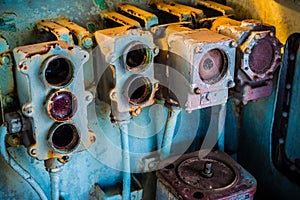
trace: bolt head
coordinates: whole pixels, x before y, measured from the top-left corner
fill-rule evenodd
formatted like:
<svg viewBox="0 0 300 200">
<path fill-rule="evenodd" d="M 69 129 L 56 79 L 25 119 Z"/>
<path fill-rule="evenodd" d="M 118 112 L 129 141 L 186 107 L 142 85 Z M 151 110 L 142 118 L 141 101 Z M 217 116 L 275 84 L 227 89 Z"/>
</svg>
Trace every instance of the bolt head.
<svg viewBox="0 0 300 200">
<path fill-rule="evenodd" d="M 194 91 L 194 93 L 198 95 L 201 94 L 201 89 L 199 88 L 195 88 Z"/>
<path fill-rule="evenodd" d="M 90 48 L 93 44 L 93 42 L 91 38 L 86 38 L 85 40 L 84 38 L 83 45 L 85 48 Z"/>
<path fill-rule="evenodd" d="M 33 149 L 30 151 L 31 155 L 36 155 L 37 154 L 37 150 L 35 149 Z"/>
<path fill-rule="evenodd" d="M 251 53 L 251 49 L 250 48 L 246 48 L 244 51 L 244 53 L 249 54 Z"/>
<path fill-rule="evenodd" d="M 1 59 L 1 63 L 4 65 L 8 65 L 10 61 L 10 60 L 7 56 L 3 56 Z"/>
<path fill-rule="evenodd" d="M 234 87 L 235 85 L 234 81 L 233 80 L 229 80 L 227 84 L 227 87 L 230 88 Z"/>
<path fill-rule="evenodd" d="M 198 46 L 195 48 L 195 52 L 197 53 L 201 53 L 203 51 L 202 47 Z"/>
<path fill-rule="evenodd" d="M 230 44 L 231 49 L 232 48 L 236 48 L 238 46 L 236 42 L 235 41 L 231 41 Z"/>
</svg>

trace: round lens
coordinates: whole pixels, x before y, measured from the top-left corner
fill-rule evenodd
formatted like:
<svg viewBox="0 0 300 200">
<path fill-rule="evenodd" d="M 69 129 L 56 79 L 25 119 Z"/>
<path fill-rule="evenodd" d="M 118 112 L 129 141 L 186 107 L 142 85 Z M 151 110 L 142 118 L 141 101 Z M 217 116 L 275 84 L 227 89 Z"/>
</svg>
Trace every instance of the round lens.
<svg viewBox="0 0 300 200">
<path fill-rule="evenodd" d="M 51 97 L 48 109 L 49 109 L 49 113 L 52 118 L 58 121 L 65 121 L 70 119 L 75 113 L 77 109 L 77 100 L 75 96 L 70 92 L 66 91 L 60 91 L 55 93 L 53 93 L 55 94 Z"/>
<path fill-rule="evenodd" d="M 131 47 L 126 55 L 126 63 L 128 70 L 140 70 L 146 66 L 142 66 L 146 64 L 149 59 L 148 50 L 149 49 L 144 46 L 146 45 L 138 44 L 132 47 Z"/>
<path fill-rule="evenodd" d="M 227 59 L 225 55 L 222 50 L 216 49 L 214 49 L 209 51 L 204 55 L 200 61 L 199 66 L 199 75 L 202 80 L 206 83 L 211 84 L 218 82 L 225 74 L 227 69 Z"/>
<path fill-rule="evenodd" d="M 46 81 L 52 86 L 60 87 L 63 86 L 67 85 L 71 80 L 73 76 L 73 69 L 72 65 L 70 61 L 63 57 L 57 56 L 55 56 L 52 58 L 46 63 L 45 76 Z"/>
<path fill-rule="evenodd" d="M 261 39 L 263 40 L 259 40 L 258 42 L 253 48 L 250 55 L 249 62 L 250 69 L 255 73 L 260 74 L 266 73 L 268 69 L 270 69 L 271 66 L 273 61 L 274 55 L 274 51 L 273 47 L 269 41 L 265 39 Z"/>
<path fill-rule="evenodd" d="M 73 150 L 79 143 L 79 135 L 76 128 L 73 125 L 69 124 L 63 124 L 58 126 L 53 130 L 52 137 L 51 141 L 54 148 L 58 150 L 68 152 Z"/>
<path fill-rule="evenodd" d="M 149 100 L 149 97 L 150 99 L 152 89 L 151 88 L 151 84 L 149 80 L 143 77 L 139 77 L 139 78 L 134 79 L 129 86 L 128 92 L 128 96 L 130 101 L 130 103 L 137 105 L 141 104 Z"/>
</svg>

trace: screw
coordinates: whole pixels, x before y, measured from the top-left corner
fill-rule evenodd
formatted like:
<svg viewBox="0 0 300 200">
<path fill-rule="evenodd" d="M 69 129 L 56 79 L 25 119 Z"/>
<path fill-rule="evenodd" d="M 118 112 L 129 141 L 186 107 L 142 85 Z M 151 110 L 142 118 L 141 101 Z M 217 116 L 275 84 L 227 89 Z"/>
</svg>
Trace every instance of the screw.
<svg viewBox="0 0 300 200">
<path fill-rule="evenodd" d="M 249 54 L 251 53 L 251 49 L 247 48 L 246 48 L 244 52 L 244 53 Z"/>
<path fill-rule="evenodd" d="M 149 163 L 148 166 L 149 169 L 153 169 L 156 168 L 157 164 L 155 161 L 153 161 Z"/>
<path fill-rule="evenodd" d="M 197 87 L 197 88 L 194 89 L 194 93 L 198 95 L 201 94 L 201 89 Z"/>
<path fill-rule="evenodd" d="M 233 80 L 229 80 L 227 84 L 227 87 L 230 88 L 234 87 L 235 85 L 234 81 Z"/>
<path fill-rule="evenodd" d="M 132 29 L 131 31 L 132 35 L 137 35 L 137 33 L 138 33 L 136 29 Z"/>
<path fill-rule="evenodd" d="M 96 137 L 95 136 L 91 136 L 90 138 L 90 142 L 93 143 L 96 141 Z"/>
<path fill-rule="evenodd" d="M 93 97 L 92 95 L 87 95 L 85 99 L 87 99 L 85 100 L 89 102 L 92 101 Z"/>
<path fill-rule="evenodd" d="M 69 160 L 69 156 L 63 156 L 62 159 L 66 162 L 70 161 Z"/>
<path fill-rule="evenodd" d="M 36 155 L 37 154 L 37 150 L 35 149 L 33 149 L 30 151 L 31 155 Z"/>
<path fill-rule="evenodd" d="M 231 49 L 232 48 L 236 48 L 237 47 L 237 43 L 235 41 L 231 41 L 230 44 Z"/>
<path fill-rule="evenodd" d="M 212 169 L 212 163 L 210 162 L 205 162 L 204 167 L 204 168 L 201 173 L 203 173 L 201 174 L 208 178 L 212 177 L 213 174 Z"/>
<path fill-rule="evenodd" d="M 286 118 L 288 115 L 288 113 L 287 112 L 283 112 L 282 115 L 282 116 Z"/>
<path fill-rule="evenodd" d="M 292 53 L 289 57 L 290 60 L 293 61 L 295 60 L 295 55 L 293 54 Z"/>
<path fill-rule="evenodd" d="M 286 89 L 289 90 L 291 89 L 291 84 L 286 84 Z"/>
<path fill-rule="evenodd" d="M 197 53 L 201 53 L 203 50 L 201 46 L 197 46 L 195 49 L 196 54 Z"/>
<path fill-rule="evenodd" d="M 112 92 L 111 97 L 112 100 L 116 100 L 117 96 L 117 92 Z"/>
</svg>

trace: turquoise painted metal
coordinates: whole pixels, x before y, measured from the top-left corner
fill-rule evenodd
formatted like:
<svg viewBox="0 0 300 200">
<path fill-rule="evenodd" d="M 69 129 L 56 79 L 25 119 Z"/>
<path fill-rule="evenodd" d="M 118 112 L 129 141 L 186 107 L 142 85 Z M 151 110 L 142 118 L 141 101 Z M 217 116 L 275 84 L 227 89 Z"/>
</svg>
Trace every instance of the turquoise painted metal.
<svg viewBox="0 0 300 200">
<path fill-rule="evenodd" d="M 241 101 L 231 98 L 227 103 L 218 107 L 199 109 L 189 113 L 176 104 L 166 105 L 160 93 L 156 92 L 158 88 L 158 78 L 152 68 L 146 68 L 139 72 L 122 68 L 127 61 L 122 56 L 131 41 L 147 45 L 146 54 L 151 56 L 150 63 L 157 61 L 155 57 L 159 52 L 152 36 L 158 29 L 151 27 L 159 24 L 159 18 L 151 18 L 145 30 L 137 30 L 130 27 L 121 27 L 107 30 L 100 16 L 102 10 L 117 10 L 118 0 L 111 1 L 99 0 L 92 1 L 66 0 L 63 7 L 56 0 L 49 0 L 45 2 L 2 0 L 0 4 L 0 98 L 1 105 L 0 152 L 0 199 L 112 199 L 155 199 L 156 180 L 153 173 L 161 160 L 169 157 L 199 150 L 204 147 L 214 148 L 224 151 L 230 155 L 256 178 L 258 185 L 257 198 L 300 199 L 300 184 L 292 180 L 273 164 L 273 131 L 280 92 L 281 80 L 285 73 L 283 69 L 277 70 L 274 76 L 273 92 L 271 96 L 243 105 Z M 63 56 L 75 64 L 73 80 L 77 81 L 75 85 L 67 83 L 64 89 L 72 91 L 78 98 L 78 107 L 72 123 L 70 119 L 55 118 L 46 107 L 52 104 L 46 101 L 55 98 L 62 86 L 45 87 L 45 70 L 41 69 L 49 56 Z M 287 157 L 294 162 L 294 171 L 299 170 L 300 153 L 299 148 L 299 110 L 300 50 L 289 57 L 295 62 L 289 110 L 285 144 Z M 151 98 L 136 107 L 136 98 L 128 105 L 124 88 L 130 89 L 129 85 L 136 80 L 135 76 L 148 77 L 151 81 Z M 49 139 L 59 127 L 51 125 L 55 122 L 75 124 L 80 130 L 79 143 L 66 150 L 69 146 L 59 142 L 53 145 Z M 125 2 L 151 12 L 146 0 L 133 0 Z M 115 83 L 105 85 L 99 73 L 114 77 Z M 49 24 L 42 23 L 42 28 L 37 26 L 42 20 L 52 20 L 56 29 L 49 29 Z M 29 101 L 38 112 L 28 112 Z M 99 48 L 105 61 L 99 64 Z M 195 6 L 199 1 L 180 1 Z M 32 135 L 27 133 L 31 131 L 25 120 L 29 120 L 33 130 Z M 123 98 L 115 98 L 113 91 L 117 91 Z M 29 70 L 19 67 L 25 61 Z M 60 38 L 59 29 L 68 35 Z M 165 50 L 169 47 L 167 43 L 158 48 Z M 50 163 L 55 158 L 60 158 L 58 163 Z M 119 43 L 112 40 L 120 37 Z M 107 66 L 112 71 L 106 72 Z M 52 50 L 45 52 L 46 47 Z M 212 48 L 218 47 L 212 43 Z M 46 95 L 51 91 L 52 96 Z M 21 143 L 27 144 L 25 148 Z"/>
</svg>

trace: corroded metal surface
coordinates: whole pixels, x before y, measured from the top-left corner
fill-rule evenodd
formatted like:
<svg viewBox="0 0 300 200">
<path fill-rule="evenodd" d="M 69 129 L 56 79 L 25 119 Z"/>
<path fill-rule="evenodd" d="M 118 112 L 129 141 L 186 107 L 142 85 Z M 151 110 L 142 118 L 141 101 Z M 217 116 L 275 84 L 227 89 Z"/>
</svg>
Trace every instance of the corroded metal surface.
<svg viewBox="0 0 300 200">
<path fill-rule="evenodd" d="M 81 151 L 89 147 L 93 143 L 90 138 L 95 137 L 93 132 L 88 130 L 87 123 L 87 106 L 93 98 L 87 100 L 90 93 L 84 90 L 83 73 L 83 64 L 88 60 L 88 53 L 77 47 L 69 46 L 67 43 L 60 41 L 51 42 L 15 48 L 14 53 L 17 67 L 15 70 L 16 76 L 18 80 L 17 87 L 23 115 L 32 119 L 33 136 L 30 131 L 26 137 L 33 140 L 27 150 L 31 156 L 41 160 L 52 158 L 60 158 L 73 151 Z M 80 144 L 71 148 L 64 152 L 55 147 L 56 139 L 49 142 L 55 148 L 50 148 L 45 138 L 53 138 L 53 133 L 59 136 L 58 140 L 63 140 L 68 141 L 71 145 L 73 136 L 68 133 L 71 131 L 60 131 L 59 134 L 57 129 L 51 131 L 56 121 L 67 121 L 75 126 L 80 136 Z M 64 98 L 62 91 L 67 91 L 72 93 L 76 98 L 78 105 L 77 110 L 72 107 L 74 103 L 72 98 L 63 100 L 56 101 L 57 98 Z M 65 72 L 61 71 L 57 71 L 57 67 L 61 68 L 69 65 L 69 69 Z M 64 80 L 66 75 L 72 78 Z M 48 94 L 55 94 L 52 97 Z M 69 146 L 67 144 L 63 145 L 61 146 Z M 64 77 L 64 79 L 59 78 Z"/>
<path fill-rule="evenodd" d="M 280 9 L 274 1 L 255 2 L 253 8 L 260 12 L 251 12 L 263 18 L 269 18 L 267 13 L 275 9 L 271 16 L 280 28 L 275 38 L 275 28 L 256 20 L 234 21 L 226 17 L 221 22 L 219 15 L 233 15 L 231 7 L 209 1 L 183 1 L 176 3 L 156 3 L 167 6 L 168 10 L 151 6 L 144 0 L 132 0 L 123 5 L 117 0 L 108 1 L 98 0 L 81 2 L 66 0 L 63 7 L 53 0 L 44 2 L 30 1 L 16 2 L 5 0 L 0 3 L 0 25 L 1 35 L 0 42 L 1 104 L 2 118 L 7 122 L 1 128 L 1 134 L 5 133 L 6 127 L 9 132 L 1 143 L 1 149 L 9 163 L 26 182 L 18 179 L 13 171 L 3 170 L 0 174 L 1 179 L 6 181 L 0 185 L 0 198 L 36 198 L 27 189 L 29 183 L 42 199 L 52 191 L 54 198 L 74 199 L 79 198 L 101 198 L 105 199 L 120 198 L 121 186 L 114 190 L 99 190 L 120 186 L 121 176 L 115 169 L 120 169 L 121 152 L 114 150 L 120 147 L 119 131 L 111 121 L 110 114 L 120 114 L 117 118 L 135 116 L 131 125 L 129 139 L 130 149 L 138 152 L 142 151 L 146 157 L 158 148 L 160 137 L 153 134 L 164 132 L 165 120 L 160 117 L 166 112 L 150 111 L 160 104 L 155 105 L 158 83 L 168 87 L 175 86 L 183 90 L 174 95 L 181 96 L 192 95 L 198 97 L 190 101 L 180 100 L 180 105 L 171 93 L 164 95 L 169 104 L 186 108 L 198 109 L 226 103 L 228 96 L 228 88 L 235 87 L 232 94 L 244 103 L 271 95 L 273 88 L 279 87 L 274 82 L 273 76 L 280 61 L 280 55 L 276 37 L 285 35 L 298 25 L 296 21 L 287 19 L 286 8 Z M 229 122 L 227 128 L 234 129 L 234 133 L 243 135 L 242 144 L 249 142 L 247 147 L 239 146 L 238 150 L 255 146 L 254 154 L 266 151 L 267 143 L 273 110 L 274 96 L 250 104 L 244 107 L 239 103 L 237 110 L 247 110 L 239 113 L 238 122 Z M 199 164 L 195 157 L 181 165 L 181 180 L 188 176 L 191 181 L 184 182 L 196 187 L 221 188 L 229 182 L 236 184 L 231 175 L 223 183 L 213 180 L 221 174 L 214 172 L 221 167 L 225 174 L 231 174 L 231 167 L 218 160 L 207 159 Z M 209 123 L 203 115 L 200 126 L 196 120 L 197 112 L 189 114 L 182 112 L 172 124 L 172 142 L 180 144 L 189 142 L 193 136 L 192 132 L 205 132 L 204 127 Z M 81 75 L 75 87 L 71 82 L 78 78 L 78 73 L 66 76 L 70 71 L 68 67 L 57 67 L 48 60 L 54 68 L 48 69 L 42 67 L 48 62 L 35 58 L 63 52 L 66 59 L 71 58 L 74 63 L 83 63 L 84 79 Z M 44 167 L 37 161 L 26 155 L 26 149 L 19 145 L 29 146 L 28 154 L 39 159 L 58 158 L 59 163 L 67 163 L 60 179 L 51 176 L 51 188 L 48 178 L 43 171 Z M 56 42 L 60 45 L 41 45 L 37 43 L 54 39 L 44 32 L 54 34 L 57 40 L 63 40 L 86 49 L 92 55 L 87 62 L 83 61 L 80 55 L 72 57 L 78 47 Z M 150 156 L 149 160 L 132 156 L 134 168 L 153 170 L 157 160 Z M 91 49 L 99 44 L 93 42 L 93 32 L 106 27 L 122 26 L 127 24 L 131 27 L 100 31 L 102 35 L 98 42 L 105 55 L 97 54 L 99 48 Z M 231 52 L 234 48 L 238 50 L 234 81 L 226 73 L 232 69 L 228 64 L 233 57 Z M 167 194 L 170 198 L 177 199 L 182 197 L 169 193 L 169 184 L 158 182 L 158 191 Z M 192 192 L 186 189 L 184 195 L 195 199 L 206 198 L 202 191 Z M 109 70 L 110 78 L 98 84 L 97 79 L 104 68 Z M 204 29 L 191 30 L 203 26 L 230 37 L 224 40 Z M 176 69 L 180 77 L 184 77 L 186 81 L 181 85 L 181 79 L 169 80 L 172 69 Z M 84 121 L 83 129 L 79 130 L 74 121 L 83 117 L 88 119 L 88 127 Z M 98 143 L 89 150 L 78 154 L 72 154 L 81 148 L 85 149 L 89 145 L 84 145 L 85 139 L 89 143 Z M 202 169 L 197 173 L 186 174 L 189 168 L 189 161 Z M 144 199 L 140 188 L 134 188 L 130 198 Z M 75 95 L 79 100 L 59 92 L 63 89 L 67 91 L 82 90 Z M 282 175 L 278 175 L 276 169 L 271 169 L 272 175 L 283 181 L 282 185 L 289 185 Z M 111 19 L 102 16 L 103 11 L 108 9 L 114 12 Z M 266 164 L 265 160 L 260 161 L 262 155 L 255 155 L 254 160 L 250 155 L 249 160 Z M 12 55 L 10 49 L 27 44 L 34 44 L 17 48 L 22 50 Z M 290 194 L 298 190 L 292 187 L 286 187 L 283 191 Z M 84 109 L 93 100 L 93 96 L 97 97 L 95 103 L 89 106 L 86 117 Z M 13 63 L 13 59 L 19 61 L 21 56 L 28 64 Z M 202 81 L 200 85 L 190 85 L 195 82 L 194 75 Z M 146 194 L 153 194 L 153 183 L 150 189 L 145 186 Z M 61 71 L 61 81 L 55 78 L 55 71 Z M 167 149 L 167 153 L 177 151 L 172 144 Z M 102 97 L 108 95 L 107 105 L 103 106 Z M 293 108 L 297 107 L 297 96 L 293 96 Z M 231 198 L 248 198 L 253 196 L 247 194 Z M 215 192 L 211 198 L 220 198 L 220 192 Z M 270 9 L 262 9 L 256 5 L 265 6 L 271 4 Z M 88 129 L 96 129 L 97 139 Z M 45 158 L 40 155 L 40 151 L 47 152 Z M 12 68 L 16 69 L 16 78 L 13 77 Z M 232 194 L 245 189 L 238 187 Z M 196 182 L 206 176 L 206 182 Z M 151 71 L 164 65 L 163 70 Z M 43 84 L 48 86 L 41 89 L 37 84 Z M 194 141 L 193 149 L 197 148 L 198 141 Z M 103 165 L 110 158 L 109 167 Z M 294 18 L 299 14 L 289 11 Z M 90 190 L 96 182 L 96 191 Z M 228 146 L 234 143 L 230 137 Z M 163 24 L 182 21 L 178 24 Z M 281 114 L 286 119 L 287 111 Z M 105 24 L 107 19 L 114 23 Z M 194 122 L 201 127 L 191 126 Z M 297 116 L 293 116 L 292 120 L 297 121 Z M 141 27 L 150 31 L 140 31 Z M 195 49 L 193 43 L 200 44 Z M 13 87 L 16 82 L 18 92 Z M 269 185 L 277 185 L 278 180 Z M 65 66 L 69 64 L 61 59 Z M 223 148 L 221 139 L 219 148 Z M 86 89 L 81 89 L 84 82 Z M 294 142 L 291 135 L 289 142 Z M 295 145 L 290 145 L 290 152 Z M 245 166 L 252 165 L 245 161 Z M 200 111 L 202 116 L 206 109 Z M 237 9 L 238 14 L 244 11 Z M 238 159 L 249 159 L 246 156 Z M 127 23 L 132 19 L 135 23 Z M 195 74 L 191 68 L 197 69 Z M 37 100 L 38 95 L 44 97 Z M 178 58 L 179 53 L 184 59 Z M 244 121 L 240 127 L 239 121 Z M 240 133 L 240 128 L 246 131 Z M 297 159 L 294 164 L 299 165 Z M 240 0 L 239 5 L 245 2 Z M 126 113 L 123 117 L 120 112 Z M 163 99 L 158 97 L 160 103 Z M 124 99 L 118 98 L 123 95 Z"/>
<path fill-rule="evenodd" d="M 235 42 L 228 37 L 218 34 L 206 29 L 202 29 L 192 30 L 179 25 L 175 26 L 169 26 L 166 30 L 166 35 L 165 39 L 168 46 L 168 74 L 168 87 L 170 91 L 176 95 L 172 97 L 183 108 L 190 112 L 194 110 L 215 105 L 219 105 L 227 102 L 228 89 L 234 86 L 233 78 L 234 76 L 235 52 L 235 46 L 231 45 Z M 164 80 L 159 80 L 163 83 L 167 81 Z M 163 63 L 162 59 L 159 63 Z M 164 48 L 162 45 L 160 48 Z"/>
<path fill-rule="evenodd" d="M 144 24 L 143 27 L 146 27 L 144 28 L 148 29 L 156 25 L 158 25 L 158 20 L 157 16 L 151 13 L 137 7 L 129 4 L 120 4 L 119 3 L 118 8 L 120 11 L 133 16 L 134 17 L 138 18 L 142 20 Z"/>
<path fill-rule="evenodd" d="M 127 26 L 126 26 L 98 31 L 95 34 L 96 40 L 100 49 L 100 56 L 102 57 L 101 66 L 105 69 L 112 65 L 113 69 L 113 80 L 105 80 L 109 82 L 115 82 L 115 86 L 106 92 L 102 90 L 101 85 L 99 88 L 99 93 L 110 93 L 110 99 L 116 106 L 116 111 L 120 112 L 130 112 L 135 115 L 139 115 L 142 108 L 154 104 L 154 96 L 158 88 L 158 82 L 154 76 L 153 61 L 158 52 L 156 49 L 156 45 L 154 45 L 152 36 L 150 32 L 137 29 L 132 29 Z"/>
<path fill-rule="evenodd" d="M 102 15 L 104 19 L 108 19 L 113 21 L 121 25 L 122 26 L 128 26 L 137 27 L 141 27 L 141 25 L 136 21 L 132 19 L 118 13 L 119 12 L 111 11 L 105 11 L 100 14 Z"/>
<path fill-rule="evenodd" d="M 256 179 L 252 176 L 229 156 L 220 151 L 211 151 L 209 154 L 205 155 L 205 150 L 202 151 L 186 154 L 176 159 L 170 158 L 165 160 L 160 163 L 161 166 L 166 166 L 157 172 L 158 180 L 158 188 L 157 199 L 237 199 L 253 199 L 256 188 Z M 203 174 L 203 170 L 207 167 L 207 163 L 210 163 L 211 171 L 212 175 L 208 177 Z M 197 156 L 204 154 L 200 158 Z"/>
<path fill-rule="evenodd" d="M 166 12 L 172 15 L 177 16 L 180 22 L 188 21 L 189 22 L 196 21 L 196 22 L 200 20 L 200 19 L 204 17 L 204 14 L 202 10 L 198 9 L 192 7 L 177 3 L 173 2 L 168 3 L 160 2 L 154 2 L 152 5 L 159 10 Z"/>
</svg>

